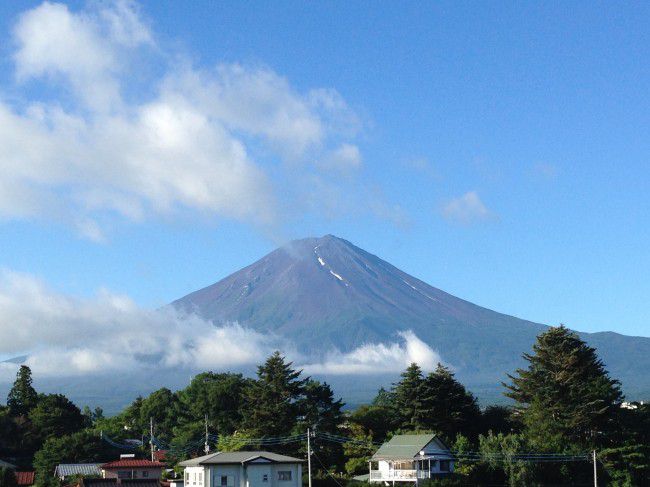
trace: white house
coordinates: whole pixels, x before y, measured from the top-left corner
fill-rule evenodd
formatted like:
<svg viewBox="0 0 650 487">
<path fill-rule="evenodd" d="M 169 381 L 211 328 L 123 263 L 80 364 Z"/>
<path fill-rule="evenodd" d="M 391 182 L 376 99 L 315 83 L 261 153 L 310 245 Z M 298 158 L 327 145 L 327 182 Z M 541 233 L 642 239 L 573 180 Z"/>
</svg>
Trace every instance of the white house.
<svg viewBox="0 0 650 487">
<path fill-rule="evenodd" d="M 423 434 L 421 435 L 396 435 L 382 445 L 369 461 L 369 481 L 377 483 L 381 482 L 387 485 L 397 482 L 405 482 L 418 483 L 422 480 L 434 477 L 449 475 L 454 469 L 454 458 L 449 449 L 439 438 L 432 434 Z"/>
<path fill-rule="evenodd" d="M 302 487 L 302 460 L 274 453 L 261 451 L 241 451 L 239 452 L 219 452 L 181 462 L 180 466 L 184 467 L 184 487 Z"/>
</svg>

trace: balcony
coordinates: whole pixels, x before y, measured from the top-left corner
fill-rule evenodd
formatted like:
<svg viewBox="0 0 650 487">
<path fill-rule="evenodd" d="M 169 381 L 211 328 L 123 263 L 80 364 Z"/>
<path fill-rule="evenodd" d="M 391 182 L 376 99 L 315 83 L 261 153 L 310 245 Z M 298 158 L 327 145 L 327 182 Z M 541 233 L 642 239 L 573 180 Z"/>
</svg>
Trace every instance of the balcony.
<svg viewBox="0 0 650 487">
<path fill-rule="evenodd" d="M 370 472 L 370 481 L 385 481 L 389 482 L 396 481 L 404 481 L 413 482 L 420 479 L 430 478 L 430 472 L 426 471 L 420 471 L 413 469 L 396 469 L 386 472 L 384 471 L 374 470 Z"/>
</svg>

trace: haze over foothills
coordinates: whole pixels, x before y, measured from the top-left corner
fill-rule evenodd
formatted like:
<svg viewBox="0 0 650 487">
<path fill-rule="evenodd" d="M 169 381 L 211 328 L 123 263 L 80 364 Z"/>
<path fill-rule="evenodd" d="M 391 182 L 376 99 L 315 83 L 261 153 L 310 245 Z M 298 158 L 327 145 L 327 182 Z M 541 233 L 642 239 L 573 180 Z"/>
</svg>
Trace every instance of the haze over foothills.
<svg viewBox="0 0 650 487">
<path fill-rule="evenodd" d="M 485 5 L 456 2 L 427 3 L 393 2 L 378 12 L 370 2 L 311 4 L 284 2 L 269 4 L 90 2 L 4 2 L 0 7 L 0 361 L 0 389 L 13 381 L 19 361 L 31 365 L 37 383 L 130 373 L 144 362 L 187 376 L 193 370 L 250 368 L 277 347 L 311 373 L 333 373 L 336 365 L 348 375 L 366 375 L 380 362 L 386 373 L 398 373 L 413 359 L 430 368 L 445 358 L 444 340 L 420 336 L 409 321 L 394 324 L 394 331 L 343 344 L 330 341 L 320 357 L 307 355 L 293 333 L 269 334 L 231 319 L 215 325 L 205 316 L 179 312 L 166 304 L 224 278 L 292 239 L 335 234 L 378 256 L 415 278 L 477 305 L 539 324 L 560 324 L 585 333 L 609 331 L 640 337 L 650 336 L 647 297 L 650 293 L 649 168 L 649 93 L 643 89 L 650 67 L 646 5 L 605 5 L 589 10 L 587 4 Z M 327 286 L 346 284 L 332 267 Z"/>
</svg>

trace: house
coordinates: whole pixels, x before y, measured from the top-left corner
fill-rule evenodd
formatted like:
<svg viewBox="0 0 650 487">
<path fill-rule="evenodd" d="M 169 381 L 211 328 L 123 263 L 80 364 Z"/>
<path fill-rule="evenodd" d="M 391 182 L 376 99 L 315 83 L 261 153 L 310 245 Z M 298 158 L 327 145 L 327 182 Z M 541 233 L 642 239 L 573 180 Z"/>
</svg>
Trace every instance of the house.
<svg viewBox="0 0 650 487">
<path fill-rule="evenodd" d="M 73 476 L 92 477 L 101 477 L 101 464 L 89 463 L 87 464 L 59 464 L 55 469 L 55 477 L 56 477 L 63 481 Z"/>
<path fill-rule="evenodd" d="M 449 449 L 435 434 L 418 434 L 416 435 L 396 435 L 382 445 L 369 461 L 369 481 L 388 485 L 397 482 L 405 482 L 418 483 L 422 480 L 450 474 L 454 469 L 454 458 Z M 377 468 L 372 468 L 375 463 Z"/>
<path fill-rule="evenodd" d="M 184 487 L 302 487 L 302 460 L 296 458 L 269 452 L 259 451 L 241 451 L 239 452 L 221 452 L 210 454 L 182 462 L 180 466 L 185 467 L 184 474 Z"/>
<path fill-rule="evenodd" d="M 131 454 L 127 455 L 121 455 L 119 460 L 117 460 L 100 465 L 101 478 L 108 479 L 113 478 L 118 479 L 118 484 L 123 483 L 120 481 L 130 479 L 151 480 L 160 481 L 162 470 L 166 465 L 161 462 L 141 459 L 137 459 Z"/>
</svg>

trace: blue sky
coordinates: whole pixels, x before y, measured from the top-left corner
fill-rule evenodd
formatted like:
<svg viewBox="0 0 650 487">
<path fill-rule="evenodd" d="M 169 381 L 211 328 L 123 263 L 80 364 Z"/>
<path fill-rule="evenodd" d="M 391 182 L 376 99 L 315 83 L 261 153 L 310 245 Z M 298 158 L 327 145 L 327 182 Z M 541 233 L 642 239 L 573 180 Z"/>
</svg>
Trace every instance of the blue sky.
<svg viewBox="0 0 650 487">
<path fill-rule="evenodd" d="M 128 296 L 139 306 L 152 309 L 215 281 L 248 264 L 288 239 L 331 233 L 347 239 L 438 288 L 492 309 L 547 324 L 564 323 L 583 332 L 606 330 L 649 337 L 650 258 L 650 181 L 649 8 L 643 4 L 420 2 L 143 2 L 43 4 L 36 2 L 4 2 L 0 9 L 0 117 L 5 116 L 0 141 L 12 148 L 0 160 L 5 182 L 0 187 L 0 269 L 26 276 L 71 299 L 90 299 L 103 289 Z M 148 136 L 158 130 L 179 145 L 148 148 Z M 166 117 L 181 124 L 150 127 Z M 66 32 L 63 19 L 80 25 Z"/>
</svg>

